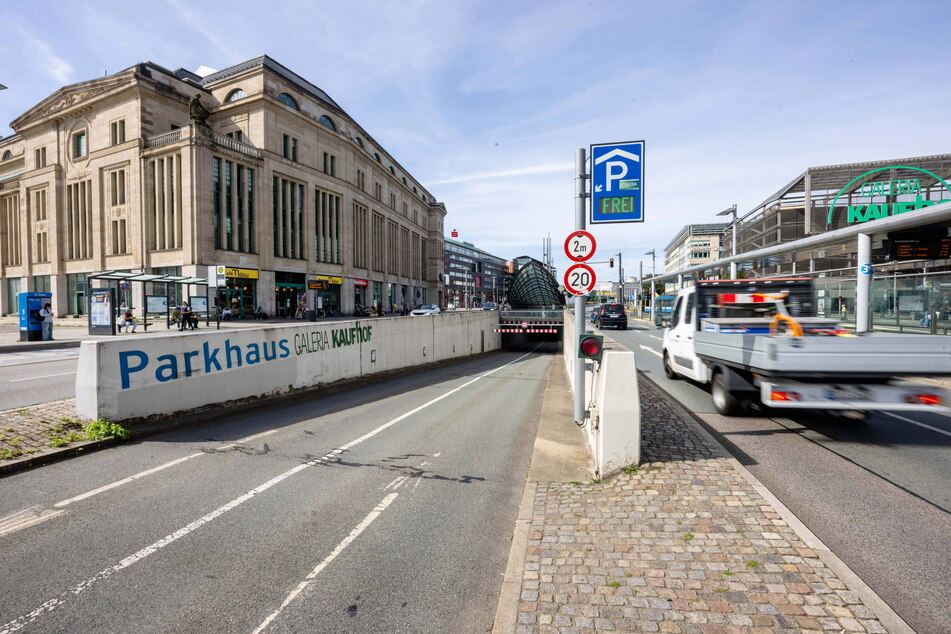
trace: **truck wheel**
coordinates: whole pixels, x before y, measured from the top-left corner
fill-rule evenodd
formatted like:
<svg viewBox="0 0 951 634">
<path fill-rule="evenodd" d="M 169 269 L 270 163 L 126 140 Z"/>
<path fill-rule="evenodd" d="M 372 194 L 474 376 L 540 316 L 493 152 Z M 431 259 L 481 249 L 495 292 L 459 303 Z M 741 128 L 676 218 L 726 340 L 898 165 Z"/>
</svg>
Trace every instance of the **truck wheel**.
<svg viewBox="0 0 951 634">
<path fill-rule="evenodd" d="M 741 401 L 731 392 L 727 388 L 726 381 L 723 372 L 718 372 L 713 376 L 711 393 L 715 408 L 718 413 L 725 416 L 732 416 L 738 414 L 741 409 Z"/>
<path fill-rule="evenodd" d="M 670 364 L 668 356 L 665 351 L 663 358 L 663 366 L 664 372 L 667 378 L 671 380 L 676 380 L 679 378 L 679 374 L 673 370 Z"/>
</svg>

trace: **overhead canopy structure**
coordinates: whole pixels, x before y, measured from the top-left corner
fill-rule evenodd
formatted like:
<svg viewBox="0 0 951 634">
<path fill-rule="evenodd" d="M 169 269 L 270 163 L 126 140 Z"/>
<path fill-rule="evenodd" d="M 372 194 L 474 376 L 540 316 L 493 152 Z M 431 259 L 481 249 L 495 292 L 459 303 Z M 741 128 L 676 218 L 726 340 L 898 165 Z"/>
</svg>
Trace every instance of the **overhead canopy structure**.
<svg viewBox="0 0 951 634">
<path fill-rule="evenodd" d="M 92 280 L 96 279 L 103 280 L 137 282 L 150 282 L 165 283 L 183 285 L 208 285 L 208 279 L 204 278 L 189 276 L 184 276 L 113 271 L 106 271 L 87 275 L 87 280 Z"/>
<path fill-rule="evenodd" d="M 508 291 L 508 302 L 514 309 L 556 305 L 560 306 L 564 305 L 564 296 L 551 272 L 540 262 L 528 256 L 524 256 L 515 259 L 515 263 L 518 267 L 515 277 Z"/>
</svg>

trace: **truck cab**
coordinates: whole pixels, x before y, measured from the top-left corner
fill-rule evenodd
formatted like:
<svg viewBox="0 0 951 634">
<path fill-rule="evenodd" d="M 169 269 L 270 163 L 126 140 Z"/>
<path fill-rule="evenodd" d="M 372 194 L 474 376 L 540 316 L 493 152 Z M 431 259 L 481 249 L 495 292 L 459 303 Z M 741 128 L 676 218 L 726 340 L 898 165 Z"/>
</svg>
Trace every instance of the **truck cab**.
<svg viewBox="0 0 951 634">
<path fill-rule="evenodd" d="M 682 376 L 704 383 L 709 382 L 709 368 L 696 355 L 694 349 L 694 338 L 697 328 L 696 291 L 694 287 L 679 290 L 671 310 L 669 325 L 663 332 L 663 365 L 666 376 L 672 379 Z"/>
</svg>

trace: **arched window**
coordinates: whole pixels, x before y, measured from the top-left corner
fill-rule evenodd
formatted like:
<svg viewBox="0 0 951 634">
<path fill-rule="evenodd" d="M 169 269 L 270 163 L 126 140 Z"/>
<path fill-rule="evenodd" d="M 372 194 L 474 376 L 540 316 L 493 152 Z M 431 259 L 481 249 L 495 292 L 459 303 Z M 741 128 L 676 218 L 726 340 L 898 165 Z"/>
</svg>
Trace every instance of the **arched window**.
<svg viewBox="0 0 951 634">
<path fill-rule="evenodd" d="M 329 117 L 325 115 L 321 115 L 318 119 L 318 123 L 319 123 L 332 130 L 336 131 L 337 129 L 333 121 Z"/>
<path fill-rule="evenodd" d="M 13 154 L 11 150 L 8 150 L 4 152 L 4 153 L 1 160 L 7 160 L 13 158 Z"/>
<path fill-rule="evenodd" d="M 416 187 L 414 185 L 413 190 L 414 194 L 418 194 L 418 191 Z"/>
<path fill-rule="evenodd" d="M 381 162 L 381 158 L 379 154 L 378 153 L 374 153 L 373 156 L 378 162 Z"/>
<path fill-rule="evenodd" d="M 407 179 L 404 177 L 402 177 L 402 183 L 405 185 L 407 185 Z"/>
<path fill-rule="evenodd" d="M 354 140 L 355 144 L 362 148 L 364 147 L 363 144 L 362 140 L 358 137 L 354 137 Z"/>
<path fill-rule="evenodd" d="M 294 98 L 290 95 L 286 93 L 280 93 L 277 98 L 280 101 L 286 105 L 297 111 L 300 111 L 300 107 Z"/>
<path fill-rule="evenodd" d="M 393 167 L 391 166 L 390 165 L 388 169 L 390 173 L 395 175 L 395 171 Z"/>
<path fill-rule="evenodd" d="M 225 103 L 233 102 L 246 97 L 247 96 L 246 92 L 242 89 L 238 88 L 233 90 L 229 92 L 225 100 Z"/>
</svg>

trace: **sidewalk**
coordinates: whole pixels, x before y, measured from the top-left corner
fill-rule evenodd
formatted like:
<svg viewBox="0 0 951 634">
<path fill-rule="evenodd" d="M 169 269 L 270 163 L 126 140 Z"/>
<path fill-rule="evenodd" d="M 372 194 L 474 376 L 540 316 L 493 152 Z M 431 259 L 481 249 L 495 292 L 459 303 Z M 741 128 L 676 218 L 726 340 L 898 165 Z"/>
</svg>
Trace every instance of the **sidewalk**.
<svg viewBox="0 0 951 634">
<path fill-rule="evenodd" d="M 738 632 L 911 632 L 910 628 L 858 579 L 689 416 L 643 377 L 639 378 L 642 413 L 642 464 L 601 483 L 578 480 L 579 464 L 569 465 L 553 478 L 557 465 L 537 442 L 525 491 L 493 632 L 578 633 L 614 631 L 716 634 Z M 545 397 L 571 401 L 563 367 L 557 363 Z M 542 417 L 539 434 L 553 426 L 575 427 L 569 416 L 556 422 Z M 584 446 L 582 434 L 574 428 L 575 445 Z"/>
</svg>

